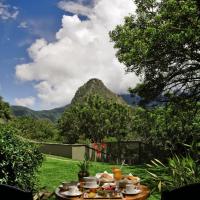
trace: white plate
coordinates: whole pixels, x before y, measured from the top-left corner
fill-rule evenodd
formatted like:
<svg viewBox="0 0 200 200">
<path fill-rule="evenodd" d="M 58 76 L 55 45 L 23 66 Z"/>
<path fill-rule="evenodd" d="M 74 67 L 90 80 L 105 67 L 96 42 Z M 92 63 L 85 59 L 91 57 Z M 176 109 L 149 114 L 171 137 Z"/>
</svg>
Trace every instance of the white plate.
<svg viewBox="0 0 200 200">
<path fill-rule="evenodd" d="M 126 190 L 122 191 L 123 194 L 131 195 L 136 194 L 138 194 L 142 191 L 138 189 L 134 189 L 134 190 L 130 192 L 126 192 Z"/>
<path fill-rule="evenodd" d="M 111 186 L 112 187 L 116 187 L 116 184 L 114 183 L 104 183 L 102 186 L 102 188 L 106 188 Z"/>
<path fill-rule="evenodd" d="M 94 185 L 90 186 L 84 185 L 83 188 L 94 189 L 99 188 L 99 185 Z"/>
<path fill-rule="evenodd" d="M 62 195 L 69 196 L 78 196 L 82 195 L 82 192 L 78 191 L 79 192 L 73 193 L 73 194 L 68 191 L 64 191 L 66 192 L 61 192 Z"/>
</svg>

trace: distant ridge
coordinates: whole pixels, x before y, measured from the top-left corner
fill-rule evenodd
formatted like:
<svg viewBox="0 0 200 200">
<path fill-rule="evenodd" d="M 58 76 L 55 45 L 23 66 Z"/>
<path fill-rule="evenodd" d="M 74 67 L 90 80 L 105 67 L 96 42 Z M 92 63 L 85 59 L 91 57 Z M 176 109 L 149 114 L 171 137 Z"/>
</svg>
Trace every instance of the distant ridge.
<svg viewBox="0 0 200 200">
<path fill-rule="evenodd" d="M 49 110 L 47 110 L 35 111 L 26 107 L 20 106 L 11 106 L 11 109 L 13 113 L 16 117 L 23 117 L 21 116 L 31 117 L 35 119 L 39 119 L 43 118 L 51 120 L 52 122 L 56 122 L 60 117 L 61 115 L 64 111 L 67 106 L 56 108 Z"/>
<path fill-rule="evenodd" d="M 122 104 L 127 104 L 123 99 L 123 98 L 109 90 L 103 83 L 101 80 L 97 79 L 91 79 L 87 82 L 77 90 L 74 97 L 71 102 L 71 104 L 80 103 L 84 101 L 89 95 L 93 95 L 96 94 L 106 99 L 112 99 L 112 100 Z"/>
</svg>

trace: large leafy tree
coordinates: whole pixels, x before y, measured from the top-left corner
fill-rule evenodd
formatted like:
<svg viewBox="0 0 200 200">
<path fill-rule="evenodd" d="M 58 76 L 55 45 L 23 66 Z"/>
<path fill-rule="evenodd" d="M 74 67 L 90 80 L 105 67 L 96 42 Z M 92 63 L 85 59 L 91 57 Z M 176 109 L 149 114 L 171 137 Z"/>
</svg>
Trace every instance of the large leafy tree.
<svg viewBox="0 0 200 200">
<path fill-rule="evenodd" d="M 141 96 L 145 97 L 148 102 L 161 94 L 173 93 L 173 96 L 181 96 L 187 98 L 193 98 L 193 100 L 200 100 L 200 4 L 198 0 L 134 0 L 137 7 L 136 15 L 131 15 L 125 18 L 125 22 L 121 25 L 118 25 L 114 30 L 110 32 L 110 37 L 114 42 L 114 46 L 117 50 L 117 56 L 120 62 L 125 63 L 127 72 L 135 72 L 142 80 L 142 84 L 138 86 L 134 92 L 136 92 Z"/>
<path fill-rule="evenodd" d="M 116 103 L 116 102 L 111 100 L 107 100 L 98 95 L 89 95 L 84 102 L 73 105 L 65 111 L 58 124 L 61 131 L 62 135 L 66 137 L 66 142 L 73 143 L 77 141 L 82 134 L 85 138 L 89 139 L 93 142 L 102 142 L 103 139 L 110 136 L 115 137 L 119 141 L 124 137 L 131 131 L 132 113 L 132 109 L 128 105 Z"/>
<path fill-rule="evenodd" d="M 199 121 L 200 119 L 199 104 L 195 105 L 187 100 L 183 105 L 175 103 L 167 103 L 166 106 L 162 106 L 147 110 L 139 107 L 135 109 L 134 118 L 134 122 L 133 127 L 140 137 L 144 142 L 150 142 L 153 146 L 157 146 L 160 149 L 164 150 L 168 155 L 175 154 L 180 154 L 184 155 L 188 153 L 193 157 L 197 158 L 199 156 L 194 151 L 198 144 L 200 140 L 200 125 Z M 188 144 L 193 145 L 193 149 L 189 148 Z"/>
</svg>

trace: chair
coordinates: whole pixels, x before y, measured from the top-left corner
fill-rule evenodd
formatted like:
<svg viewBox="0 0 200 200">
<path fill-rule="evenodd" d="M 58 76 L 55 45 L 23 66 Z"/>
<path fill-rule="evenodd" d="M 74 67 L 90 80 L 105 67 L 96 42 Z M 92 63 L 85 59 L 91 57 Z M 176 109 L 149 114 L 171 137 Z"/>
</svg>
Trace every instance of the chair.
<svg viewBox="0 0 200 200">
<path fill-rule="evenodd" d="M 14 199 L 19 200 L 33 200 L 32 192 L 24 191 L 23 190 L 16 188 L 18 187 L 2 184 L 0 184 L 0 199 L 3 200 L 16 200 Z"/>
<path fill-rule="evenodd" d="M 200 183 L 195 183 L 197 184 L 192 184 L 188 185 L 175 189 L 171 191 L 163 191 L 161 195 L 161 200 L 189 200 L 200 199 Z"/>
</svg>

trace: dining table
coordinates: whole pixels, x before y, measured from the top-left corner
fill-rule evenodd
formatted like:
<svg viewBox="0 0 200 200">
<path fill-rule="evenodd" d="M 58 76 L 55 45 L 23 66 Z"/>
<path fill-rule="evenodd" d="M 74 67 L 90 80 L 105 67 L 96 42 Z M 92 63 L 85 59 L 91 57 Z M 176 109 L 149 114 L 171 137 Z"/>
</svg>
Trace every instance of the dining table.
<svg viewBox="0 0 200 200">
<path fill-rule="evenodd" d="M 148 186 L 140 184 L 138 187 L 141 191 L 140 193 L 132 195 L 123 194 L 119 197 L 112 197 L 106 198 L 108 197 L 102 197 L 86 198 L 82 195 L 78 196 L 71 197 L 73 196 L 66 196 L 62 194 L 63 191 L 61 187 L 56 188 L 55 193 L 56 199 L 59 200 L 146 200 L 150 195 L 150 188 L 149 190 Z"/>
</svg>

